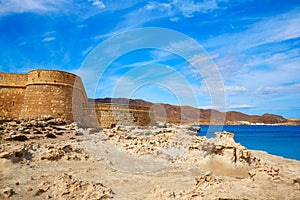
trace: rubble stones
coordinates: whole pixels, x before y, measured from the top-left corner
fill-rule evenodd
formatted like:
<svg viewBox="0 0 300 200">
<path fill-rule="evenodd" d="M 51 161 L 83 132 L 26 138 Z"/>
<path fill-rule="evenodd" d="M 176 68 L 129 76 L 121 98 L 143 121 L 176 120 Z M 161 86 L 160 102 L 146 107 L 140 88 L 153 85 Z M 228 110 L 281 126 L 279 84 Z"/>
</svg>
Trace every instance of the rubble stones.
<svg viewBox="0 0 300 200">
<path fill-rule="evenodd" d="M 82 148 L 80 148 L 70 145 L 65 145 L 61 147 L 59 146 L 61 145 L 54 144 L 52 145 L 47 145 L 45 149 L 41 155 L 41 160 L 45 160 L 54 161 L 59 160 L 64 158 L 66 160 L 78 160 L 76 161 L 83 160 L 87 160 L 89 157 L 89 155 L 85 153 L 84 152 Z"/>
<path fill-rule="evenodd" d="M 15 194 L 16 194 L 16 193 L 13 188 L 10 188 L 8 187 L 3 190 L 1 195 L 5 198 L 9 198 Z"/>
<path fill-rule="evenodd" d="M 1 126 L 0 133 L 2 137 L 5 136 L 5 140 L 10 141 L 18 141 L 22 142 L 27 140 L 47 137 L 48 138 L 55 138 L 65 133 L 72 133 L 76 134 L 78 126 L 74 123 L 70 124 L 66 124 L 65 120 L 60 119 L 46 118 L 38 118 L 36 119 L 32 119 L 13 121 L 4 122 Z"/>
<path fill-rule="evenodd" d="M 21 162 L 27 162 L 32 160 L 44 160 L 55 161 L 60 159 L 71 160 L 87 160 L 90 156 L 85 153 L 83 149 L 70 144 L 71 140 L 66 142 L 60 139 L 60 137 L 64 137 L 70 135 L 70 139 L 74 136 L 82 135 L 83 130 L 78 127 L 76 123 L 66 124 L 62 119 L 44 118 L 35 118 L 37 119 L 32 119 L 12 121 L 8 121 L 1 124 L 2 130 L 0 130 L 0 136 L 7 142 L 3 142 L 0 146 L 0 158 L 4 158 L 10 160 L 14 163 Z M 40 146 L 38 141 L 44 139 L 53 140 L 53 144 L 49 144 L 42 142 Z M 12 147 L 11 142 L 17 142 Z"/>
<path fill-rule="evenodd" d="M 15 163 L 26 160 L 30 161 L 32 159 L 31 146 L 27 145 L 23 145 L 19 146 L 13 147 L 8 150 L 4 149 L 4 151 L 0 153 L 0 158 L 4 158 L 10 160 L 14 163 Z"/>
</svg>

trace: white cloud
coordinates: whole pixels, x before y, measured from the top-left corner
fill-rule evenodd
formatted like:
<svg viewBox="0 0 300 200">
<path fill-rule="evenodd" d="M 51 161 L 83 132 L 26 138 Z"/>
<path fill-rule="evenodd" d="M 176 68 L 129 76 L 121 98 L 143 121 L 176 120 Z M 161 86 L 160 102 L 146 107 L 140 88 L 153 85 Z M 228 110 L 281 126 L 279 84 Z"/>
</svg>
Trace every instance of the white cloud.
<svg viewBox="0 0 300 200">
<path fill-rule="evenodd" d="M 219 68 L 225 82 L 230 84 L 226 91 L 229 96 L 240 95 L 231 99 L 241 99 L 242 95 L 239 94 L 247 95 L 248 99 L 252 99 L 255 105 L 259 105 L 257 102 L 262 101 L 260 97 L 278 97 L 284 95 L 292 98 L 293 93 L 299 92 L 299 87 L 295 85 L 282 86 L 287 83 L 295 83 L 299 82 L 299 66 L 300 60 L 299 53 L 300 49 L 296 42 L 290 41 L 290 39 L 300 38 L 300 27 L 298 22 L 300 21 L 300 14 L 299 9 L 295 9 L 283 14 L 262 19 L 262 20 L 251 25 L 244 31 L 221 35 L 217 37 L 210 39 L 205 46 L 214 49 L 215 53 L 222 55 L 214 59 Z M 246 88 L 235 87 L 230 85 L 241 85 Z M 248 101 L 245 98 L 242 102 Z"/>
<path fill-rule="evenodd" d="M 24 1 L 18 0 L 10 0 L 6 1 L 0 1 L 0 16 L 3 15 L 1 16 L 7 15 L 11 13 L 18 13 L 31 12 L 40 13 L 58 11 L 59 7 L 67 2 L 66 0 L 54 0 L 56 1 L 48 0 L 22 0 Z"/>
<path fill-rule="evenodd" d="M 116 31 L 103 34 L 100 34 L 92 37 L 91 39 L 96 40 L 96 41 L 102 39 L 108 38 L 118 34 L 123 31 L 120 30 L 118 31 Z"/>
<path fill-rule="evenodd" d="M 186 0 L 173 0 L 172 2 L 175 7 L 180 12 L 186 17 L 193 17 L 194 13 L 198 12 L 205 13 L 210 12 L 216 9 L 218 9 L 218 1 L 214 0 L 208 0 L 201 2 L 199 2 L 195 3 L 194 1 Z"/>
<path fill-rule="evenodd" d="M 172 59 L 174 59 L 176 55 L 173 54 L 167 51 L 159 50 L 152 50 L 150 53 L 151 57 L 156 60 L 159 61 L 164 61 Z"/>
<path fill-rule="evenodd" d="M 218 2 L 220 1 L 214 0 L 207 0 L 200 2 L 196 2 L 189 0 L 172 0 L 171 2 L 165 3 L 154 1 L 149 2 L 145 7 L 146 10 L 150 10 L 152 11 L 156 10 L 162 12 L 167 12 L 169 16 L 173 16 L 176 14 L 182 14 L 183 16 L 188 18 L 193 17 L 194 13 L 200 12 L 201 13 L 206 13 L 218 9 Z M 179 18 L 170 18 L 178 21 Z"/>
<path fill-rule="evenodd" d="M 227 93 L 228 92 L 233 92 L 231 91 L 236 92 L 243 92 L 247 91 L 247 88 L 246 88 L 242 86 L 226 86 L 224 87 Z"/>
<path fill-rule="evenodd" d="M 169 19 L 170 21 L 174 22 L 178 22 L 180 18 L 178 17 L 173 17 Z"/>
<path fill-rule="evenodd" d="M 242 104 L 234 104 L 236 105 L 232 105 L 228 106 L 228 108 L 233 109 L 248 109 L 255 108 L 255 106 L 254 105 Z"/>
<path fill-rule="evenodd" d="M 93 3 L 91 4 L 101 9 L 104 9 L 105 7 L 105 5 L 102 1 L 98 0 L 88 0 L 88 1 Z"/>
<path fill-rule="evenodd" d="M 43 36 L 47 36 L 52 35 L 56 33 L 56 31 L 48 31 L 44 33 Z"/>
<path fill-rule="evenodd" d="M 116 30 L 124 28 L 124 27 L 129 28 L 137 27 L 151 21 L 163 18 L 168 18 L 172 21 L 178 21 L 181 16 L 189 18 L 194 16 L 195 13 L 207 13 L 215 10 L 219 8 L 218 3 L 223 1 L 217 0 L 205 0 L 201 2 L 195 2 L 191 0 L 172 0 L 164 3 L 157 1 L 151 1 L 147 3 L 144 7 L 137 9 L 128 14 L 124 15 L 124 19 L 121 23 L 116 26 Z"/>
<path fill-rule="evenodd" d="M 104 4 L 102 0 L 86 0 L 82 1 L 68 0 L 0 0 L 0 16 L 3 16 L 16 13 L 27 13 L 44 14 L 55 13 L 67 15 L 75 15 L 80 18 L 85 19 L 105 11 L 116 11 L 126 9 L 135 5 L 140 2 L 136 0 L 127 1 L 129 0 L 108 1 Z"/>
<path fill-rule="evenodd" d="M 43 42 L 47 42 L 52 41 L 57 39 L 54 37 L 48 37 L 46 38 L 45 38 L 41 41 Z"/>
<path fill-rule="evenodd" d="M 297 10 L 263 20 L 254 25 L 252 28 L 246 31 L 242 43 L 239 44 L 240 48 L 244 48 L 243 46 L 249 48 L 269 43 L 280 42 L 285 40 L 292 39 L 300 37 L 300 28 L 299 24 L 300 18 L 300 9 L 295 9 Z"/>
<path fill-rule="evenodd" d="M 28 42 L 22 42 L 16 45 L 17 46 L 23 46 L 28 44 Z"/>
<path fill-rule="evenodd" d="M 295 64 L 300 62 L 300 57 L 298 56 L 299 54 L 300 48 L 291 48 L 288 50 L 286 50 L 282 52 L 278 51 L 280 52 L 270 53 L 272 52 L 258 54 L 254 55 L 251 56 L 251 62 L 246 63 L 242 66 L 249 67 L 253 67 L 263 65 L 273 66 L 274 69 L 279 68 L 283 68 L 281 67 L 285 66 L 290 63 L 295 63 Z M 295 65 L 298 66 L 300 65 Z"/>
<path fill-rule="evenodd" d="M 130 68 L 139 67 L 148 66 L 156 63 L 157 62 L 159 61 L 157 60 L 147 60 L 149 61 L 136 62 L 129 64 L 124 65 L 122 64 L 119 65 L 118 69 L 126 68 Z"/>
</svg>

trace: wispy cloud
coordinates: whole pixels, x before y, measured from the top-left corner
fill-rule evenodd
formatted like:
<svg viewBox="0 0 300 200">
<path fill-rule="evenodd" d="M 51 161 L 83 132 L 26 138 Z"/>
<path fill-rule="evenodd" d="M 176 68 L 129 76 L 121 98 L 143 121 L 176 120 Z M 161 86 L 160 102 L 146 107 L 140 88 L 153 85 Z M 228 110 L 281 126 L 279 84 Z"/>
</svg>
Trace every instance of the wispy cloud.
<svg viewBox="0 0 300 200">
<path fill-rule="evenodd" d="M 266 18 L 249 26 L 249 28 L 243 31 L 231 33 L 227 33 L 208 40 L 204 46 L 208 47 L 212 54 L 218 54 L 218 57 L 213 58 L 219 69 L 225 82 L 230 82 L 230 85 L 239 85 L 242 83 L 249 91 L 259 89 L 262 85 L 269 86 L 280 86 L 280 85 L 290 81 L 296 81 L 300 79 L 295 74 L 299 68 L 300 58 L 299 53 L 300 49 L 298 43 L 300 36 L 300 27 L 298 22 L 300 19 L 299 9 L 295 9 L 283 14 Z"/>
<path fill-rule="evenodd" d="M 206 0 L 199 2 L 195 2 L 191 0 L 172 0 L 165 2 L 155 1 L 151 1 L 144 5 L 144 6 L 132 11 L 124 16 L 124 20 L 116 27 L 117 30 L 122 27 L 126 27 L 130 28 L 137 27 L 151 21 L 163 18 L 168 18 L 172 21 L 175 22 L 180 20 L 180 17 L 189 18 L 193 17 L 195 13 L 208 13 L 213 11 L 219 8 L 218 6 L 220 2 L 225 2 L 222 0 Z"/>
<path fill-rule="evenodd" d="M 169 16 L 174 16 L 174 15 L 179 13 L 188 18 L 193 17 L 194 13 L 200 12 L 203 13 L 211 12 L 212 11 L 218 9 L 218 0 L 205 0 L 201 2 L 196 2 L 189 0 L 172 0 L 167 3 L 163 3 L 156 1 L 152 1 L 148 3 L 145 7 L 145 9 L 150 10 L 157 10 L 161 12 L 167 12 Z"/>
<path fill-rule="evenodd" d="M 112 12 L 125 9 L 133 6 L 140 2 L 136 0 L 129 1 L 125 0 L 115 1 L 108 1 L 104 3 L 102 0 L 85 0 L 81 1 L 57 0 L 23 0 L 25 1 L 17 0 L 0 0 L 0 16 L 3 16 L 11 14 L 26 13 L 45 14 L 54 13 L 71 15 L 79 17 L 81 19 L 85 19 L 105 11 L 112 11 Z"/>
<path fill-rule="evenodd" d="M 224 87 L 226 91 L 233 91 L 244 92 L 248 90 L 244 87 L 242 86 L 241 86 L 226 86 Z"/>
<path fill-rule="evenodd" d="M 249 109 L 254 108 L 257 106 L 245 104 L 234 104 L 236 105 L 231 105 L 227 107 L 230 109 Z"/>
<path fill-rule="evenodd" d="M 17 46 L 23 46 L 28 44 L 28 42 L 22 42 L 16 45 Z"/>
<path fill-rule="evenodd" d="M 268 43 L 279 42 L 300 37 L 300 28 L 299 24 L 300 18 L 300 8 L 293 11 L 263 20 L 253 25 L 250 29 L 246 31 L 244 36 L 245 38 L 241 40 L 243 41 L 237 45 L 241 48 L 250 48 Z"/>
<path fill-rule="evenodd" d="M 165 61 L 163 60 L 168 60 L 174 58 L 174 55 L 171 53 L 166 51 L 160 50 L 152 50 L 150 53 L 152 58 L 156 60 Z"/>
<path fill-rule="evenodd" d="M 95 40 L 97 41 L 98 40 L 105 39 L 118 34 L 122 32 L 124 30 L 118 30 L 120 31 L 115 31 L 107 33 L 101 34 L 97 34 L 99 35 L 94 36 L 90 39 Z"/>
<path fill-rule="evenodd" d="M 243 86 L 225 86 L 224 88 L 227 95 L 228 96 L 234 96 L 242 94 L 246 92 L 247 92 L 247 88 Z"/>
<path fill-rule="evenodd" d="M 241 51 L 259 46 L 270 43 L 279 42 L 300 37 L 300 28 L 299 24 L 300 18 L 300 10 L 298 7 L 297 9 L 290 11 L 286 13 L 273 16 L 267 18 L 263 18 L 255 23 L 251 25 L 245 30 L 239 32 L 229 33 L 224 34 L 214 37 L 204 43 L 209 48 L 218 48 L 225 52 L 236 50 Z"/>
<path fill-rule="evenodd" d="M 299 83 L 287 85 L 277 86 L 270 87 L 270 86 L 265 87 L 261 87 L 256 90 L 256 94 L 260 95 L 261 96 L 267 97 L 278 96 L 286 95 L 290 93 L 291 94 L 300 94 L 300 84 Z"/>
<path fill-rule="evenodd" d="M 171 17 L 169 20 L 173 22 L 177 22 L 181 19 L 178 17 Z"/>
<path fill-rule="evenodd" d="M 48 37 L 46 38 L 45 38 L 41 41 L 44 42 L 48 42 L 56 40 L 56 37 Z"/>
<path fill-rule="evenodd" d="M 67 2 L 66 0 L 58 0 L 54 1 L 50 0 L 27 0 L 23 1 L 17 0 L 11 0 L 7 1 L 0 1 L 0 16 L 7 15 L 13 13 L 19 13 L 30 12 L 41 13 L 57 11 L 59 7 Z"/>
<path fill-rule="evenodd" d="M 102 1 L 98 0 L 88 0 L 88 1 L 93 3 L 91 4 L 101 9 L 104 9 L 105 7 L 105 5 Z"/>
<path fill-rule="evenodd" d="M 44 33 L 43 36 L 47 36 L 52 35 L 56 33 L 56 31 L 48 31 Z"/>
</svg>

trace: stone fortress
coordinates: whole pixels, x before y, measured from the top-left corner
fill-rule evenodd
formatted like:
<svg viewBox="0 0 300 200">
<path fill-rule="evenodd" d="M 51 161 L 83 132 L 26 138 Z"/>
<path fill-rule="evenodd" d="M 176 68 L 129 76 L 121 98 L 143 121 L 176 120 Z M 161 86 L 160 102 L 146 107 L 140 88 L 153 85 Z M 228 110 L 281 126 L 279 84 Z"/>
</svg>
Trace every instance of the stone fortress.
<svg viewBox="0 0 300 200">
<path fill-rule="evenodd" d="M 0 71 L 0 117 L 3 119 L 23 119 L 45 117 L 61 118 L 69 122 L 78 122 L 87 127 L 94 127 L 111 128 L 117 125 L 135 125 L 146 126 L 152 124 L 152 113 L 148 107 L 128 105 L 112 104 L 102 104 L 89 102 L 81 78 L 73 74 L 67 72 L 54 70 L 33 70 L 25 74 L 4 73 Z"/>
</svg>

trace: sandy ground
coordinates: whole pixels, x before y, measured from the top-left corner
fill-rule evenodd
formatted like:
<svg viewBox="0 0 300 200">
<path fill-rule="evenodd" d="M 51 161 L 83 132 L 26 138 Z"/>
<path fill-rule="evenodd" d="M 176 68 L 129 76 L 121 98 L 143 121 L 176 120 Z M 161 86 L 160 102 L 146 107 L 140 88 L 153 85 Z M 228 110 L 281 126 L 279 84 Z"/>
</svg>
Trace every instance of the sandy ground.
<svg viewBox="0 0 300 200">
<path fill-rule="evenodd" d="M 39 126 L 36 122 L 4 123 L 0 128 L 1 135 L 0 162 L 0 199 L 142 199 L 300 199 L 300 162 L 271 155 L 264 152 L 248 150 L 241 145 L 234 142 L 232 133 L 219 133 L 215 139 L 209 139 L 195 136 L 195 131 L 188 130 L 188 127 L 171 125 L 165 128 L 150 127 L 146 128 L 130 127 L 119 127 L 108 130 L 83 129 L 74 124 L 68 125 L 58 122 L 43 119 Z M 37 128 L 41 132 L 34 132 Z"/>
</svg>

